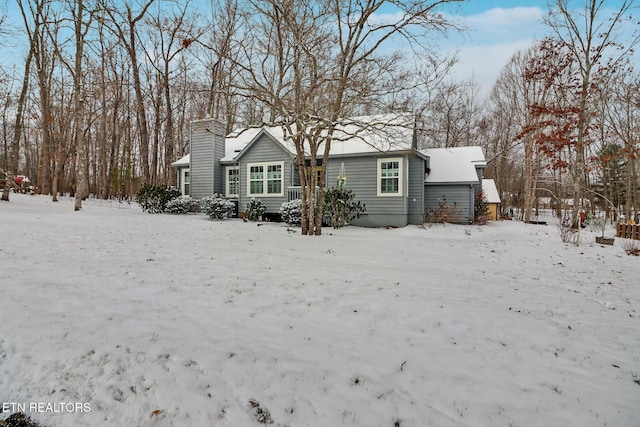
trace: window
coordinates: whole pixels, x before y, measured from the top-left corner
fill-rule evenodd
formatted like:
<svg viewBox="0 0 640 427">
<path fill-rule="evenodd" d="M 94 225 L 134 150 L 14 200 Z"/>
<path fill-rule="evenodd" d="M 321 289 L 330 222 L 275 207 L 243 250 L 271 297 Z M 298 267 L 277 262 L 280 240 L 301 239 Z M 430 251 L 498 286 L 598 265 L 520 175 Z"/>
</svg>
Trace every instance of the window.
<svg viewBox="0 0 640 427">
<path fill-rule="evenodd" d="M 263 194 L 264 190 L 264 166 L 249 166 L 249 195 L 259 194 Z"/>
<path fill-rule="evenodd" d="M 283 176 L 284 162 L 276 162 L 274 163 L 252 163 L 247 165 L 247 171 L 249 183 L 247 193 L 248 196 L 284 196 L 283 186 L 284 188 Z"/>
<path fill-rule="evenodd" d="M 181 181 L 182 187 L 182 195 L 186 196 L 190 195 L 190 170 L 185 168 L 186 169 L 182 169 L 182 177 Z"/>
<path fill-rule="evenodd" d="M 377 164 L 377 196 L 402 196 L 403 185 L 402 180 L 403 158 L 393 158 L 391 159 L 378 159 Z"/>
<path fill-rule="evenodd" d="M 282 193 L 282 165 L 267 165 L 267 194 L 278 194 Z"/>
<path fill-rule="evenodd" d="M 322 159 L 316 159 L 316 186 L 318 186 L 320 182 L 321 178 L 321 174 L 323 169 L 323 166 Z M 311 178 L 311 163 L 310 159 L 306 159 L 307 176 Z"/>
<path fill-rule="evenodd" d="M 238 197 L 239 193 L 239 169 L 236 165 L 231 167 L 227 167 L 226 170 L 227 179 L 226 180 L 226 197 Z"/>
</svg>

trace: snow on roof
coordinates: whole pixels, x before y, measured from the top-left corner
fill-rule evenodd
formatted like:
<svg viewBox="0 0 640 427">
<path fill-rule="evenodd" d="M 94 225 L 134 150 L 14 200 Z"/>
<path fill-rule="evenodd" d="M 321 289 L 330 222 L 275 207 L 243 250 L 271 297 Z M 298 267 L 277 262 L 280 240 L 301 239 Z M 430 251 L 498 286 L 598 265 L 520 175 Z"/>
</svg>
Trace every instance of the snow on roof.
<svg viewBox="0 0 640 427">
<path fill-rule="evenodd" d="M 263 128 L 246 128 L 244 129 L 239 129 L 235 130 L 225 137 L 225 156 L 220 160 L 223 162 L 232 162 L 242 150 L 261 132 Z"/>
<path fill-rule="evenodd" d="M 413 117 L 408 114 L 389 114 L 383 115 L 365 116 L 350 118 L 344 124 L 336 126 L 331 145 L 330 156 L 336 156 L 367 153 L 395 151 L 406 151 L 412 149 L 413 137 Z M 225 155 L 220 161 L 229 163 L 237 160 L 242 151 L 262 133 L 269 135 L 282 145 L 284 149 L 295 155 L 296 151 L 294 143 L 289 139 L 285 139 L 283 127 L 279 126 L 237 129 L 225 137 Z M 190 157 L 187 155 L 171 165 L 175 167 L 186 166 L 190 165 Z M 323 153 L 325 144 L 321 144 L 317 153 Z"/>
<path fill-rule="evenodd" d="M 425 180 L 426 183 L 478 183 L 479 179 L 476 170 L 476 166 L 486 166 L 486 161 L 481 147 L 477 146 L 471 146 L 469 147 L 460 147 L 438 148 L 423 149 L 419 151 L 430 158 L 430 171 Z"/>
<path fill-rule="evenodd" d="M 497 188 L 493 179 L 483 179 L 482 184 L 482 188 L 483 194 L 488 203 L 501 203 L 501 201 Z"/>
<path fill-rule="evenodd" d="M 333 135 L 330 152 L 331 156 L 393 151 L 402 151 L 411 149 L 413 140 L 413 117 L 407 114 L 390 114 L 386 115 L 363 116 L 348 119 L 341 125 L 337 125 Z M 237 130 L 228 135 L 226 139 L 226 152 L 222 162 L 229 162 L 235 160 L 240 152 L 258 136 L 261 131 L 271 136 L 292 154 L 297 154 L 293 141 L 285 138 L 283 127 L 279 126 L 265 127 L 259 128 L 251 128 L 243 130 Z M 321 154 L 324 150 L 324 144 L 321 144 L 318 151 Z"/>
<path fill-rule="evenodd" d="M 180 167 L 189 166 L 190 164 L 190 154 L 187 154 L 175 162 L 174 162 L 170 165 L 173 167 Z"/>
<path fill-rule="evenodd" d="M 336 128 L 331 145 L 330 155 L 346 155 L 353 154 L 411 150 L 413 141 L 413 117 L 407 114 L 395 115 L 362 116 L 350 119 L 350 122 Z"/>
</svg>

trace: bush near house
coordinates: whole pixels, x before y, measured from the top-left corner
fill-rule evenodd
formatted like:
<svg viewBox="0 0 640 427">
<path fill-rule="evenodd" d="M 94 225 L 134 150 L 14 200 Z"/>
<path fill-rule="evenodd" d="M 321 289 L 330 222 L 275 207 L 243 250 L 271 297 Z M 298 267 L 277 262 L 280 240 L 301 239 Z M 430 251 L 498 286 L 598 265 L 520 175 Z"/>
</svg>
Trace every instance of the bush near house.
<svg viewBox="0 0 640 427">
<path fill-rule="evenodd" d="M 302 199 L 296 199 L 291 201 L 282 203 L 279 211 L 281 218 L 287 225 L 292 226 L 300 226 L 302 218 Z"/>
<path fill-rule="evenodd" d="M 449 204 L 444 194 L 438 201 L 438 207 L 425 212 L 424 221 L 429 224 L 438 223 L 457 223 L 463 215 L 462 209 L 458 208 L 457 203 Z"/>
<path fill-rule="evenodd" d="M 201 212 L 205 213 L 212 219 L 220 219 L 230 218 L 233 214 L 235 207 L 234 203 L 226 199 L 222 196 L 214 193 L 214 196 L 207 196 L 200 199 L 200 204 Z"/>
<path fill-rule="evenodd" d="M 168 202 L 165 209 L 165 213 L 176 214 L 184 214 L 198 210 L 199 205 L 198 202 L 189 196 L 179 197 Z"/>
<path fill-rule="evenodd" d="M 334 228 L 340 228 L 346 225 L 354 219 L 359 217 L 361 213 L 365 212 L 366 206 L 359 201 L 355 201 L 355 195 L 351 189 L 339 188 L 333 187 L 325 192 L 324 199 L 324 221 L 330 226 Z"/>
<path fill-rule="evenodd" d="M 262 221 L 264 215 L 266 211 L 266 206 L 258 199 L 252 197 L 249 202 L 247 206 L 247 219 L 251 221 Z"/>
<path fill-rule="evenodd" d="M 149 184 L 145 184 L 140 189 L 136 195 L 136 200 L 144 212 L 152 213 L 152 214 L 165 212 L 166 206 L 170 201 L 178 198 L 181 194 L 179 190 L 173 187 L 162 185 L 156 186 Z"/>
</svg>

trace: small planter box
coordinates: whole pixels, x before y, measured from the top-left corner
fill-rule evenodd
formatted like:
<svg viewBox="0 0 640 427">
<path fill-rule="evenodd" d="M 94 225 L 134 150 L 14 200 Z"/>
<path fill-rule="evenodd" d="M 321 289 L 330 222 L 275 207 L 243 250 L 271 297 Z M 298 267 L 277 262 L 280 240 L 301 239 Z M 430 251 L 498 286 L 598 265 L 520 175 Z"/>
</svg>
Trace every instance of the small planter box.
<svg viewBox="0 0 640 427">
<path fill-rule="evenodd" d="M 611 245 L 615 244 L 614 243 L 615 238 L 610 237 L 612 238 L 607 237 L 597 236 L 595 239 L 598 244 Z"/>
</svg>

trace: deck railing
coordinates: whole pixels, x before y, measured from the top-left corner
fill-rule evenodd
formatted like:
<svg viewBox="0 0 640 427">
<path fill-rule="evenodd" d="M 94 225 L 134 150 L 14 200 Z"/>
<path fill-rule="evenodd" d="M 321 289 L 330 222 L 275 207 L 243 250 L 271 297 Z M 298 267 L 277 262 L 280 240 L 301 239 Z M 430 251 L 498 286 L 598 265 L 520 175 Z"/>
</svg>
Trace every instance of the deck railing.
<svg viewBox="0 0 640 427">
<path fill-rule="evenodd" d="M 287 200 L 289 201 L 298 199 L 302 199 L 302 190 L 300 186 L 289 186 L 291 187 L 287 187 Z M 319 187 L 316 186 L 315 190 L 316 198 L 318 195 Z"/>
</svg>

